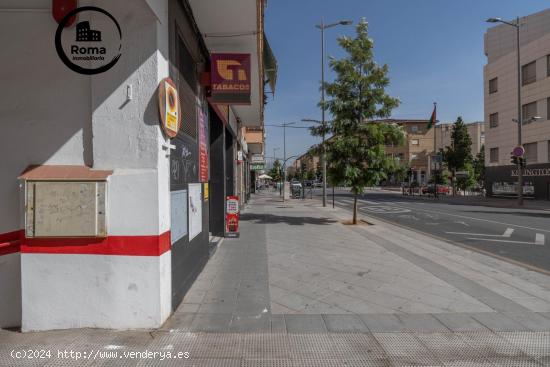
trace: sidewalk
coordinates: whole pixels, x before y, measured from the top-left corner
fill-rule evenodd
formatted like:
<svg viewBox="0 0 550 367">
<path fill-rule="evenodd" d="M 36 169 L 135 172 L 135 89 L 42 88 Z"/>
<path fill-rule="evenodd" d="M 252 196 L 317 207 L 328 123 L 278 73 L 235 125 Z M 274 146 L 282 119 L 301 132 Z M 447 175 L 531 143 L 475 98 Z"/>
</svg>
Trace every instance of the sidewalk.
<svg viewBox="0 0 550 367">
<path fill-rule="evenodd" d="M 189 352 L 191 359 L 180 361 L 126 360 L 124 365 L 257 366 L 550 366 L 550 277 L 404 229 L 369 219 L 374 225 L 348 226 L 339 223 L 351 215 L 340 209 L 324 208 L 315 200 L 293 200 L 283 204 L 275 194 L 266 193 L 254 196 L 241 218 L 241 238 L 224 240 L 175 313 L 161 329 L 147 331 L 73 330 L 22 334 L 0 330 L 0 366 L 16 366 L 7 353 L 16 346 L 30 348 L 62 348 L 78 350 L 157 351 Z M 111 360 L 61 361 L 65 365 L 120 365 Z M 25 365 L 59 365 L 60 360 L 27 361 Z"/>
</svg>

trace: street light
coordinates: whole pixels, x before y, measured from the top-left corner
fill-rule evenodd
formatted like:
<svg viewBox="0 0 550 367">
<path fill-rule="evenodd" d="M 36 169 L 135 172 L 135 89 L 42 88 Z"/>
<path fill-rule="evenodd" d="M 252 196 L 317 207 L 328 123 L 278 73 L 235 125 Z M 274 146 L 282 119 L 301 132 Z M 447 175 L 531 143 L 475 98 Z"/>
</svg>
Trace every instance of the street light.
<svg viewBox="0 0 550 367">
<path fill-rule="evenodd" d="M 518 95 L 517 106 L 517 122 L 523 122 L 522 115 L 521 92 L 521 71 L 520 48 L 520 19 L 518 16 L 515 23 L 509 22 L 504 20 L 500 18 L 491 18 L 487 19 L 487 23 L 500 23 L 515 27 L 516 28 L 517 54 L 517 91 Z M 521 206 L 523 205 L 523 175 L 522 168 L 518 162 L 518 205 Z M 523 123 L 517 123 L 518 127 L 518 146 L 522 146 L 522 127 Z"/>
<path fill-rule="evenodd" d="M 286 156 L 286 127 L 290 126 L 291 125 L 296 124 L 296 122 L 287 122 L 289 123 L 273 124 L 263 124 L 266 126 L 278 127 L 282 127 L 283 129 L 283 159 L 285 163 L 287 159 Z M 283 175 L 282 189 L 283 203 L 285 200 L 285 187 L 286 177 L 286 170 L 284 170 Z"/>
<path fill-rule="evenodd" d="M 322 17 L 320 24 L 315 27 L 321 30 L 321 91 L 322 95 L 321 98 L 322 118 L 321 123 L 324 131 L 326 127 L 325 124 L 325 92 L 324 69 L 324 42 L 324 30 L 330 28 L 340 25 L 344 26 L 346 25 L 350 25 L 354 22 L 350 20 L 341 20 L 335 23 L 325 24 Z M 323 207 L 326 207 L 326 150 L 324 142 L 324 133 L 323 135 L 322 163 L 323 169 Z"/>
<path fill-rule="evenodd" d="M 326 135 L 326 120 L 324 124 L 324 122 L 319 120 L 313 119 L 308 119 L 304 118 L 300 120 L 303 122 L 310 122 L 314 123 L 319 124 L 322 126 L 322 168 L 323 186 L 322 184 L 323 192 L 322 191 L 323 199 L 323 205 L 326 206 L 326 183 L 327 175 L 326 168 L 327 170 L 326 159 L 325 137 Z"/>
</svg>

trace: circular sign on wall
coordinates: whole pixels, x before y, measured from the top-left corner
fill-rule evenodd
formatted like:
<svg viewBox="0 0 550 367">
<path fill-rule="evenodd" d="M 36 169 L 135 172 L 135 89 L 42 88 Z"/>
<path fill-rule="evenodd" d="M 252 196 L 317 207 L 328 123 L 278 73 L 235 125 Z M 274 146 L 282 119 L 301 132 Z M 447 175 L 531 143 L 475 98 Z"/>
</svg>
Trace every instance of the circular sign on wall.
<svg viewBox="0 0 550 367">
<path fill-rule="evenodd" d="M 514 148 L 512 154 L 516 157 L 523 157 L 524 153 L 525 155 L 525 150 L 523 146 L 518 146 Z"/>
<path fill-rule="evenodd" d="M 177 89 L 175 83 L 168 77 L 162 80 L 159 85 L 159 110 L 162 128 L 166 135 L 171 138 L 176 137 L 181 126 L 181 108 Z"/>
<path fill-rule="evenodd" d="M 55 36 L 55 48 L 60 59 L 67 67 L 75 72 L 86 75 L 92 75 L 102 73 L 110 69 L 117 63 L 121 56 L 122 40 L 121 28 L 116 19 L 104 9 L 92 6 L 83 6 L 68 12 L 59 23 Z M 78 15 L 79 21 L 74 28 L 66 28 L 66 26 L 75 20 Z"/>
</svg>

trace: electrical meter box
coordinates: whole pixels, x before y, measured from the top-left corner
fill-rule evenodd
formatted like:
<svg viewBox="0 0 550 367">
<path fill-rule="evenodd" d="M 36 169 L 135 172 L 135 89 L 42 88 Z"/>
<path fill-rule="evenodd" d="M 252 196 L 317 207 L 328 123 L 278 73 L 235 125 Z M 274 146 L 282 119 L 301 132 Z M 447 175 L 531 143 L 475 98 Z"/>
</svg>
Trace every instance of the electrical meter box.
<svg viewBox="0 0 550 367">
<path fill-rule="evenodd" d="M 64 182 L 52 181 L 25 181 L 26 192 L 25 205 L 26 209 L 25 222 L 26 237 L 107 237 L 106 214 L 106 188 L 107 182 L 78 181 L 74 182 L 68 181 Z"/>
</svg>

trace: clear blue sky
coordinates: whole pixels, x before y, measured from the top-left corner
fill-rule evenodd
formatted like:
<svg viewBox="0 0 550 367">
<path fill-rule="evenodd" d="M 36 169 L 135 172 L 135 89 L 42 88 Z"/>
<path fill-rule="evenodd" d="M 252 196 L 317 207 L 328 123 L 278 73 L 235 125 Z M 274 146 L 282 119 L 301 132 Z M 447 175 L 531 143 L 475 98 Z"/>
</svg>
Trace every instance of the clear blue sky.
<svg viewBox="0 0 550 367">
<path fill-rule="evenodd" d="M 362 16 L 369 22 L 369 32 L 375 43 L 375 58 L 378 64 L 389 64 L 391 82 L 388 91 L 392 96 L 399 97 L 403 104 L 392 113 L 395 118 L 430 118 L 434 101 L 438 103 L 438 119 L 443 122 L 452 122 L 460 115 L 468 122 L 483 120 L 483 66 L 486 61 L 483 51 L 483 34 L 488 25 L 484 20 L 490 17 L 514 18 L 518 15 L 523 16 L 548 8 L 549 4 L 542 0 L 301 0 L 269 0 L 266 12 L 266 34 L 278 60 L 279 70 L 276 93 L 273 100 L 270 95 L 265 115 L 265 123 L 270 124 L 291 121 L 298 121 L 302 118 L 320 119 L 321 114 L 317 104 L 320 98 L 320 31 L 313 26 L 319 23 L 322 16 L 327 24 L 343 19 L 352 19 L 356 25 Z M 287 129 L 287 156 L 302 154 L 308 147 L 317 142 L 317 138 L 311 137 L 306 129 Z M 343 57 L 336 41 L 339 35 L 354 35 L 355 26 L 341 26 L 325 31 L 326 56 Z M 283 140 L 282 129 L 267 126 L 266 156 L 273 156 L 273 147 L 282 148 L 276 152 L 276 156 L 282 157 Z M 326 64 L 326 78 L 329 82 L 333 76 Z"/>
</svg>

